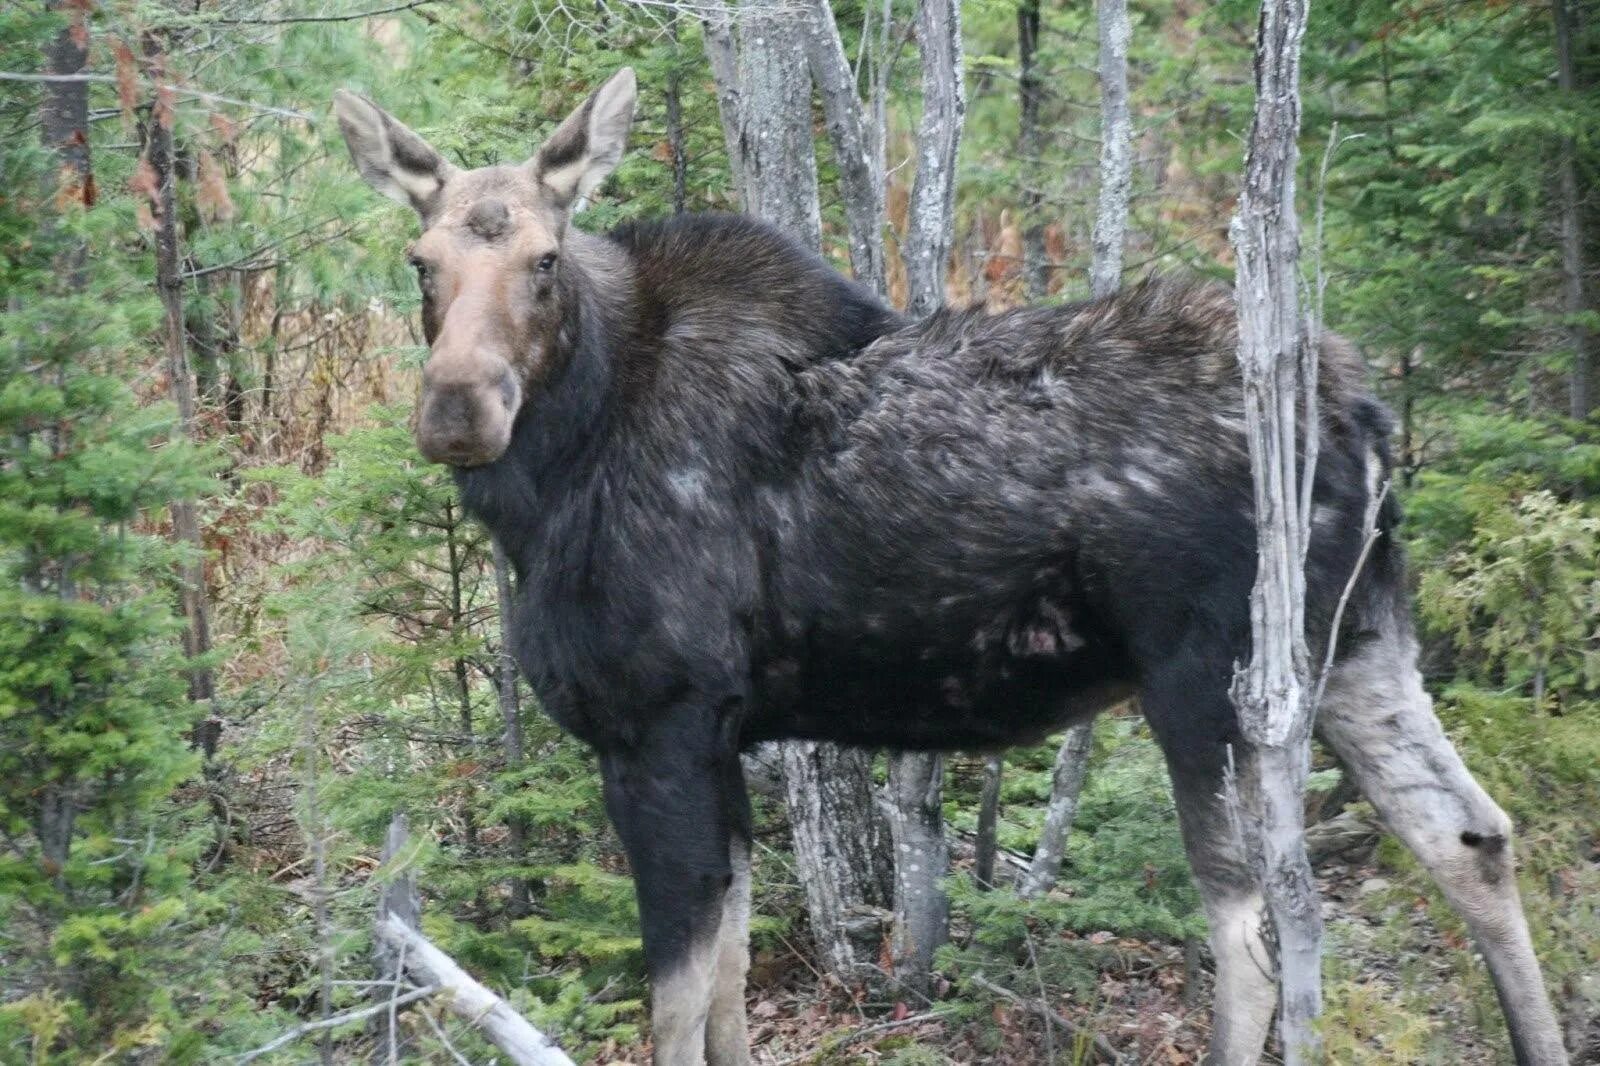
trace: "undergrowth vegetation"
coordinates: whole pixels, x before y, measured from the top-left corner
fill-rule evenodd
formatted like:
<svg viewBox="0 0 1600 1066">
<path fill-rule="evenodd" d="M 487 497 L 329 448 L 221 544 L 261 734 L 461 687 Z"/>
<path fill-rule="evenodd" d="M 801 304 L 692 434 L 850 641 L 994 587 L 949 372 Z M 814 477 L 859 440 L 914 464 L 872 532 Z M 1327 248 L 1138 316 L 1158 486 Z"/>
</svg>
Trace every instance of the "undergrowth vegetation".
<svg viewBox="0 0 1600 1066">
<path fill-rule="evenodd" d="M 642 1062 L 646 993 L 632 882 L 603 810 L 595 758 L 542 715 L 532 694 L 505 674 L 494 550 L 459 508 L 448 473 L 419 461 L 406 424 L 423 348 L 403 250 L 411 219 L 358 186 L 326 108 L 334 87 L 367 89 L 464 165 L 521 159 L 606 74 L 632 63 L 643 89 L 633 148 L 581 227 L 672 211 L 676 136 L 689 210 L 736 207 L 698 20 L 663 21 L 657 5 L 476 2 L 337 21 L 295 22 L 313 7 L 344 18 L 360 4 L 13 4 L 0 11 L 0 70 L 37 74 L 53 41 L 79 32 L 88 47 L 94 189 L 75 187 L 40 141 L 41 84 L 9 81 L 0 103 L 0 1054 L 2 1063 L 218 1063 L 373 995 L 371 924 L 381 886 L 408 871 L 421 887 L 424 932 L 583 1061 Z M 1397 497 L 1405 509 L 1428 681 L 1445 728 L 1517 827 L 1522 895 L 1549 983 L 1580 1047 L 1600 1043 L 1600 652 L 1600 427 L 1566 408 L 1574 331 L 1600 332 L 1600 315 L 1562 310 L 1554 162 L 1571 143 L 1584 189 L 1599 187 L 1596 85 L 1563 94 L 1545 5 L 1334 0 L 1314 5 L 1306 56 L 1305 202 L 1323 201 L 1328 326 L 1360 342 L 1396 415 Z M 1010 885 L 1038 841 L 1058 741 L 1007 754 L 1000 809 L 1001 884 L 979 889 L 965 849 L 977 822 L 981 757 L 951 755 L 944 809 L 960 861 L 949 880 L 955 930 L 930 1002 L 882 981 L 845 985 L 815 970 L 781 802 L 757 796 L 752 1033 L 773 1055 L 845 1063 L 1085 1062 L 1093 1035 L 1167 1066 L 1196 1062 L 1206 1034 L 1206 936 L 1159 754 L 1133 707 L 1103 718 L 1059 884 L 1027 902 Z M 1000 308 L 1026 297 L 1019 250 L 1035 237 L 1049 258 L 1041 300 L 1083 296 L 1097 151 L 1092 5 L 1040 3 L 1041 159 L 1019 151 L 1017 17 L 1022 2 L 965 3 L 970 99 L 949 297 Z M 1329 1062 L 1472 1064 L 1510 1061 L 1487 973 L 1421 870 L 1388 838 L 1327 862 Z M 1225 230 L 1237 188 L 1256 3 L 1133 2 L 1137 153 L 1129 272 L 1229 274 Z M 169 400 L 146 143 L 163 112 L 179 145 L 182 296 L 200 406 L 191 440 Z M 173 537 L 172 502 L 198 500 L 215 648 L 196 660 L 181 645 L 180 569 L 195 553 Z M 404 1023 L 412 1061 L 491 1060 L 477 1033 L 424 1003 Z M 369 1031 L 357 1023 L 306 1037 L 257 1062 L 384 1060 Z M 912 157 L 918 64 L 907 58 L 890 75 L 890 162 Z M 820 136 L 826 252 L 846 263 L 834 161 Z M 1319 815 L 1363 810 L 1325 754 L 1318 757 Z M 209 714 L 223 722 L 221 749 L 205 761 L 190 738 Z M 912 167 L 890 176 L 891 228 L 902 229 Z M 397 814 L 409 819 L 410 847 L 383 862 L 383 833 Z M 869 5 L 833 5 L 852 51 Z M 203 96 L 147 92 L 161 71 Z M 215 674 L 215 700 L 189 698 L 201 670 Z M 1325 190 L 1315 167 L 1337 119 Z M 898 34 L 914 7 L 892 0 Z M 1577 49 L 1593 65 L 1595 25 Z M 1593 263 L 1594 196 L 1584 206 Z"/>
</svg>

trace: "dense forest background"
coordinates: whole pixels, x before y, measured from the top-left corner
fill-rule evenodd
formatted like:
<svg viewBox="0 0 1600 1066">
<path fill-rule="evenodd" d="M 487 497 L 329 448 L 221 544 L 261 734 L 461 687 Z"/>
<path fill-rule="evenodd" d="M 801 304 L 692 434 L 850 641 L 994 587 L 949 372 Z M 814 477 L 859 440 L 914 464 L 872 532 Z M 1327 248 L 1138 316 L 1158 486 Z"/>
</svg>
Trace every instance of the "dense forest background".
<svg viewBox="0 0 1600 1066">
<path fill-rule="evenodd" d="M 406 425 L 423 350 L 404 245 L 415 219 L 358 182 L 328 109 L 334 88 L 361 88 L 464 166 L 522 159 L 606 75 L 632 64 L 642 87 L 631 152 L 577 224 L 599 230 L 628 218 L 739 206 L 704 33 L 727 13 L 719 2 L 212 0 L 190 4 L 41 0 L 0 9 L 0 948 L 0 1062 L 225 1061 L 373 995 L 372 918 L 379 888 L 405 871 L 420 883 L 427 934 L 582 1060 L 643 1062 L 643 978 L 632 892 L 587 750 L 558 733 L 501 658 L 496 565 L 489 542 L 460 512 L 448 474 L 416 457 Z M 1309 286 L 1325 277 L 1325 323 L 1360 344 L 1398 424 L 1395 445 L 1430 681 L 1445 725 L 1520 831 L 1522 888 L 1539 950 L 1579 1061 L 1600 1061 L 1600 438 L 1594 375 L 1600 224 L 1600 11 L 1586 0 L 1318 0 L 1306 39 L 1302 187 Z M 952 756 L 944 786 L 954 932 L 927 990 L 839 979 L 817 961 L 779 793 L 758 794 L 753 1035 L 763 1062 L 1090 1062 L 1092 1033 L 1141 1063 L 1196 1063 L 1206 1035 L 1204 937 L 1158 755 L 1131 707 L 1098 723 L 1060 882 L 1026 902 L 1011 884 L 1038 842 L 1059 741 L 1006 757 Z M 1087 298 L 1101 144 L 1095 5 L 1057 0 L 976 0 L 962 5 L 967 105 L 946 298 L 993 307 Z M 1488 978 L 1424 877 L 1372 821 L 1330 761 L 1313 779 L 1329 924 L 1327 1054 L 1336 1063 L 1510 1062 Z M 1156 271 L 1231 277 L 1228 237 L 1250 112 L 1255 3 L 1136 0 L 1128 55 L 1135 164 L 1124 278 Z M 832 4 L 856 76 L 885 86 L 889 298 L 909 300 L 902 260 L 921 100 L 913 4 Z M 400 1018 L 412 1061 L 490 1061 L 477 1033 L 422 1002 Z M 387 1061 L 385 1044 L 360 1022 L 318 1030 L 255 1061 Z M 825 254 L 849 269 L 845 207 L 820 101 L 815 120 Z M 984 810 L 997 810 L 998 874 L 972 873 Z M 383 862 L 384 832 L 397 812 L 409 817 L 410 845 Z"/>
</svg>

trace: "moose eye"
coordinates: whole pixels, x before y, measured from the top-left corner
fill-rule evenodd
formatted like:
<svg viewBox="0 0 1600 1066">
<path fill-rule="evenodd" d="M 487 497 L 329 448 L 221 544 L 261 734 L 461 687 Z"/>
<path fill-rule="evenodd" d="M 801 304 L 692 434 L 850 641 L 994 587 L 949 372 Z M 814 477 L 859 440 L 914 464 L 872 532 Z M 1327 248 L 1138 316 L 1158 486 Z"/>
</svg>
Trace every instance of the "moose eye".
<svg viewBox="0 0 1600 1066">
<path fill-rule="evenodd" d="M 546 254 L 540 258 L 537 264 L 537 270 L 541 273 L 548 273 L 553 269 L 557 260 L 557 254 L 552 252 Z"/>
<path fill-rule="evenodd" d="M 424 282 L 428 280 L 430 273 L 430 268 L 428 263 L 414 256 L 410 258 L 410 264 L 417 274 L 419 281 Z"/>
</svg>

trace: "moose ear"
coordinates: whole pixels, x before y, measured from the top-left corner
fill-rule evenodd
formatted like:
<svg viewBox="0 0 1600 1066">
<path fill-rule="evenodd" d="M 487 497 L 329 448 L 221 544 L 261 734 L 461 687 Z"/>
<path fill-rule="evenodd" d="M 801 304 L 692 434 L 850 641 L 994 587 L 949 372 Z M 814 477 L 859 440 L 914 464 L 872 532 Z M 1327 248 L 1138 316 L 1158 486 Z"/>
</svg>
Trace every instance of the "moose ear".
<svg viewBox="0 0 1600 1066">
<path fill-rule="evenodd" d="M 530 162 L 535 177 L 550 193 L 561 208 L 569 207 L 577 199 L 584 198 L 603 182 L 621 159 L 631 124 L 637 95 L 636 81 L 633 69 L 625 67 L 616 73 L 563 122 Z"/>
<path fill-rule="evenodd" d="M 347 146 L 362 177 L 377 191 L 426 215 L 439 191 L 455 170 L 422 138 L 363 96 L 347 90 L 338 90 L 334 97 L 334 109 Z"/>
</svg>

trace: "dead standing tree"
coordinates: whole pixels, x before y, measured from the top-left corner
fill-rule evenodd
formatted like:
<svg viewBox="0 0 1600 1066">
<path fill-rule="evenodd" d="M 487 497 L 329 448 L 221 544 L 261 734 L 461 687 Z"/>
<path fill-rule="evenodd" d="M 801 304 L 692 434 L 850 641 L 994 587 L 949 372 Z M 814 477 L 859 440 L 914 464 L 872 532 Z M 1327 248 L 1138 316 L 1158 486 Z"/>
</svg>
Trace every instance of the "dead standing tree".
<svg viewBox="0 0 1600 1066">
<path fill-rule="evenodd" d="M 173 135 L 175 93 L 169 88 L 164 41 L 150 33 L 143 44 L 155 88 L 146 126 L 146 159 L 154 186 L 156 285 L 164 312 L 163 340 L 169 366 L 171 395 L 178 410 L 180 434 L 191 440 L 198 438 L 195 385 L 189 359 L 184 300 L 184 284 L 177 205 L 177 167 Z M 196 658 L 210 654 L 211 642 L 203 544 L 196 501 L 186 496 L 171 501 L 174 536 L 189 553 L 180 570 L 182 612 L 187 624 L 184 639 L 185 653 Z M 207 708 L 208 715 L 194 726 L 194 742 L 208 760 L 215 755 L 221 732 L 221 720 L 216 716 L 213 674 L 210 666 L 200 661 L 189 669 L 189 698 Z"/>
<path fill-rule="evenodd" d="M 918 155 L 903 251 L 909 289 L 908 310 L 915 319 L 930 315 L 944 303 L 944 279 L 952 241 L 957 156 L 965 111 L 960 13 L 956 0 L 920 0 L 915 28 L 922 55 L 922 112 L 918 132 Z M 934 952 L 948 939 L 949 902 L 939 882 L 949 868 L 949 854 L 942 827 L 942 758 L 937 752 L 901 752 L 890 756 L 888 786 L 896 868 L 894 960 L 897 974 L 914 987 L 927 984 Z"/>
<path fill-rule="evenodd" d="M 1296 140 L 1300 126 L 1299 53 L 1308 13 L 1309 0 L 1263 0 L 1254 61 L 1256 102 L 1247 148 L 1244 184 L 1230 236 L 1237 258 L 1236 294 L 1245 419 L 1253 477 L 1258 563 L 1250 607 L 1251 663 L 1236 671 L 1232 691 L 1243 734 L 1254 751 L 1235 766 L 1231 781 L 1238 832 L 1259 878 L 1273 928 L 1280 980 L 1279 1027 L 1285 1061 L 1290 1066 L 1314 1060 L 1318 1043 L 1314 1026 L 1321 1009 L 1321 924 L 1319 900 L 1305 846 L 1303 803 L 1316 694 L 1305 637 L 1305 565 L 1312 494 L 1299 489 L 1312 483 L 1317 423 L 1315 373 L 1316 343 L 1308 343 L 1298 302 L 1298 226 L 1295 203 Z M 1298 447 L 1297 404 L 1305 397 L 1305 448 Z M 1308 470 L 1297 469 L 1303 450 Z"/>
<path fill-rule="evenodd" d="M 780 0 L 747 0 L 732 31 L 723 25 L 708 42 L 725 128 L 738 131 L 732 145 L 745 210 L 774 224 L 808 248 L 821 247 L 821 227 L 815 155 L 811 129 L 811 86 L 803 22 Z M 808 915 L 821 959 L 828 970 L 841 978 L 855 978 L 875 959 L 883 931 L 883 915 L 891 897 L 891 871 L 872 797 L 870 756 L 865 752 L 817 742 L 795 741 L 783 745 L 784 780 L 798 876 L 806 895 Z M 730 68 L 737 73 L 737 85 L 723 87 Z"/>
<path fill-rule="evenodd" d="M 1132 128 L 1127 79 L 1130 30 L 1126 0 L 1097 0 L 1102 123 L 1098 203 L 1093 235 L 1090 275 L 1092 294 L 1096 299 L 1111 296 L 1119 288 L 1129 209 L 1132 162 Z M 1019 891 L 1025 898 L 1039 895 L 1051 889 L 1059 874 L 1092 749 L 1092 722 L 1083 722 L 1069 729 L 1057 756 L 1052 775 L 1052 789 L 1038 846 Z"/>
</svg>

